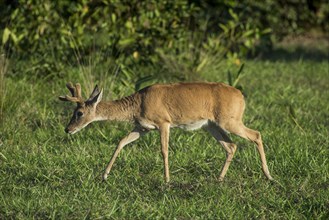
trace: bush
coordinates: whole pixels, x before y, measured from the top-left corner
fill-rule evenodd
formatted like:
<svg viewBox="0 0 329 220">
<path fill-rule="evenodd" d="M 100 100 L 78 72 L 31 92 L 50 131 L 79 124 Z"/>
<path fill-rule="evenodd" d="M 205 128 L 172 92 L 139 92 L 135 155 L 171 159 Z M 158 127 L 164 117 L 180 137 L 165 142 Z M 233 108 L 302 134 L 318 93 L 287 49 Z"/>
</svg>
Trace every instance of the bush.
<svg viewBox="0 0 329 220">
<path fill-rule="evenodd" d="M 288 34 L 295 33 L 300 33 L 309 28 L 314 26 L 327 30 L 328 8 L 329 4 L 323 1 L 290 0 L 286 1 L 276 1 L 272 0 L 260 1 L 235 1 L 231 0 L 219 1 L 204 1 L 184 0 L 170 1 L 110 0 L 97 1 L 87 0 L 77 0 L 73 1 L 63 0 L 54 1 L 48 0 L 19 0 L 1 2 L 0 12 L 3 18 L 0 22 L 1 28 L 2 44 L 14 52 L 16 57 L 31 59 L 32 54 L 35 63 L 41 63 L 39 71 L 47 75 L 50 69 L 60 71 L 61 65 L 57 63 L 76 61 L 87 55 L 96 51 L 101 52 L 119 60 L 127 65 L 137 62 L 148 62 L 157 63 L 167 54 L 177 56 L 181 59 L 190 60 L 191 65 L 190 69 L 196 69 L 203 65 L 202 54 L 214 54 L 227 57 L 234 62 L 248 53 L 253 51 L 257 45 L 266 46 L 271 45 L 271 40 L 279 39 Z M 192 52 L 193 56 L 186 54 Z"/>
</svg>

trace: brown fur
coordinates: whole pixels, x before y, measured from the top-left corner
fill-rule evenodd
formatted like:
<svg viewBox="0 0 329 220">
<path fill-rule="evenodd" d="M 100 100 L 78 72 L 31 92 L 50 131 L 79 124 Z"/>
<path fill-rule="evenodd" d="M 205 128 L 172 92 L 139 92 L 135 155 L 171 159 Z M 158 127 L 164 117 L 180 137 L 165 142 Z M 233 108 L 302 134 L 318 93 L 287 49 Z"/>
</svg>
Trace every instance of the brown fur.
<svg viewBox="0 0 329 220">
<path fill-rule="evenodd" d="M 98 92 L 98 87 L 96 86 L 90 98 L 84 102 L 81 97 L 80 85 L 77 83 L 75 91 L 70 83 L 67 85 L 74 97 L 60 97 L 61 100 L 77 102 L 78 105 L 69 124 L 65 130 L 69 133 L 74 133 L 93 121 L 102 120 L 107 120 L 128 121 L 135 124 L 134 130 L 124 138 L 120 142 L 110 162 L 105 171 L 103 178 L 106 179 L 111 169 L 116 158 L 123 147 L 151 130 L 159 130 L 161 138 L 162 153 L 164 161 L 165 180 L 169 182 L 169 170 L 168 153 L 169 131 L 171 127 L 180 127 L 184 129 L 191 130 L 202 128 L 208 131 L 223 146 L 227 153 L 227 158 L 219 178 L 223 180 L 234 154 L 236 150 L 236 146 L 227 135 L 226 131 L 233 133 L 256 143 L 261 157 L 263 171 L 268 179 L 272 179 L 268 170 L 264 151 L 260 133 L 244 126 L 242 120 L 245 105 L 244 98 L 241 92 L 235 88 L 222 83 L 214 83 L 199 82 L 195 83 L 158 84 L 150 86 L 139 91 L 130 96 L 114 101 L 105 102 L 101 101 L 102 91 Z M 84 115 L 79 117 L 78 112 L 82 113 Z"/>
</svg>

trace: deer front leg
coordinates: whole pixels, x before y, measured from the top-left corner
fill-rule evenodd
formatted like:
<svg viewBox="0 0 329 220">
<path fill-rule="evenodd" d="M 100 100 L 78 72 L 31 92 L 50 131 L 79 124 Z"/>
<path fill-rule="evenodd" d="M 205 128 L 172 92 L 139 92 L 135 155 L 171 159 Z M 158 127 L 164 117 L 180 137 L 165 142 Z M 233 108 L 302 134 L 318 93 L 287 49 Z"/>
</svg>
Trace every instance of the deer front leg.
<svg viewBox="0 0 329 220">
<path fill-rule="evenodd" d="M 120 141 L 109 163 L 103 175 L 103 180 L 106 180 L 109 173 L 116 159 L 123 147 L 132 142 L 136 140 L 144 134 L 147 132 L 141 130 L 137 128 L 135 128 L 135 129 Z"/>
<path fill-rule="evenodd" d="M 164 172 L 165 182 L 169 182 L 170 181 L 169 170 L 168 153 L 169 136 L 170 130 L 170 124 L 166 123 L 160 127 L 160 132 L 161 146 L 161 150 L 163 158 L 164 166 Z"/>
</svg>

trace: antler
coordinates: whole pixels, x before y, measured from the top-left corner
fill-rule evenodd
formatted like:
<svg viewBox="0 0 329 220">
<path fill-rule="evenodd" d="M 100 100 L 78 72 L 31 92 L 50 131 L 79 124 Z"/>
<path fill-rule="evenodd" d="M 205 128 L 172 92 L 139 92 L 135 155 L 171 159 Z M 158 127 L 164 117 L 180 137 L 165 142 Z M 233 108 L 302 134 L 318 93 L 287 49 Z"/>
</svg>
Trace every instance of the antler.
<svg viewBox="0 0 329 220">
<path fill-rule="evenodd" d="M 66 86 L 69 90 L 71 92 L 72 96 L 64 95 L 66 96 L 59 96 L 59 99 L 62 101 L 69 101 L 77 103 L 83 103 L 83 99 L 81 95 L 81 86 L 78 82 L 74 87 L 73 84 L 70 82 L 66 84 Z"/>
</svg>

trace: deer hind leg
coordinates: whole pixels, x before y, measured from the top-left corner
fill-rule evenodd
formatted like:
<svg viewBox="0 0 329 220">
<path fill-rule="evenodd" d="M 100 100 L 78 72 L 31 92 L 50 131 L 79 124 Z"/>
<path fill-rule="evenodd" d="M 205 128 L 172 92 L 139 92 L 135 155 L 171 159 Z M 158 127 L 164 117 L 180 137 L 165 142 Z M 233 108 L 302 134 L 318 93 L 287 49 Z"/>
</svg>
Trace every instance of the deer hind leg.
<svg viewBox="0 0 329 220">
<path fill-rule="evenodd" d="M 138 138 L 146 133 L 146 131 L 143 131 L 137 128 L 135 128 L 135 129 L 120 141 L 105 171 L 103 175 L 103 180 L 106 180 L 108 175 L 111 170 L 114 163 L 120 152 L 123 148 L 123 147 L 132 142 L 138 139 Z"/>
<path fill-rule="evenodd" d="M 270 174 L 267 164 L 266 158 L 262 141 L 260 132 L 255 130 L 253 130 L 244 126 L 242 122 L 236 124 L 238 125 L 232 126 L 232 125 L 228 127 L 228 131 L 229 131 L 241 137 L 251 141 L 255 143 L 257 145 L 257 149 L 259 153 L 261 160 L 262 164 L 262 168 L 263 172 L 265 175 L 269 180 L 273 180 L 272 176 Z"/>
<path fill-rule="evenodd" d="M 170 128 L 170 124 L 169 124 L 165 123 L 167 124 L 162 125 L 159 130 L 160 132 L 161 146 L 161 150 L 163 158 L 164 166 L 164 174 L 165 182 L 169 182 L 170 181 L 169 170 L 168 152 L 169 138 Z"/>
<path fill-rule="evenodd" d="M 226 160 L 224 165 L 222 169 L 219 177 L 219 181 L 223 181 L 231 162 L 236 151 L 237 147 L 226 134 L 224 130 L 218 126 L 214 124 L 210 123 L 207 127 L 204 128 L 222 145 L 226 152 Z"/>
</svg>

